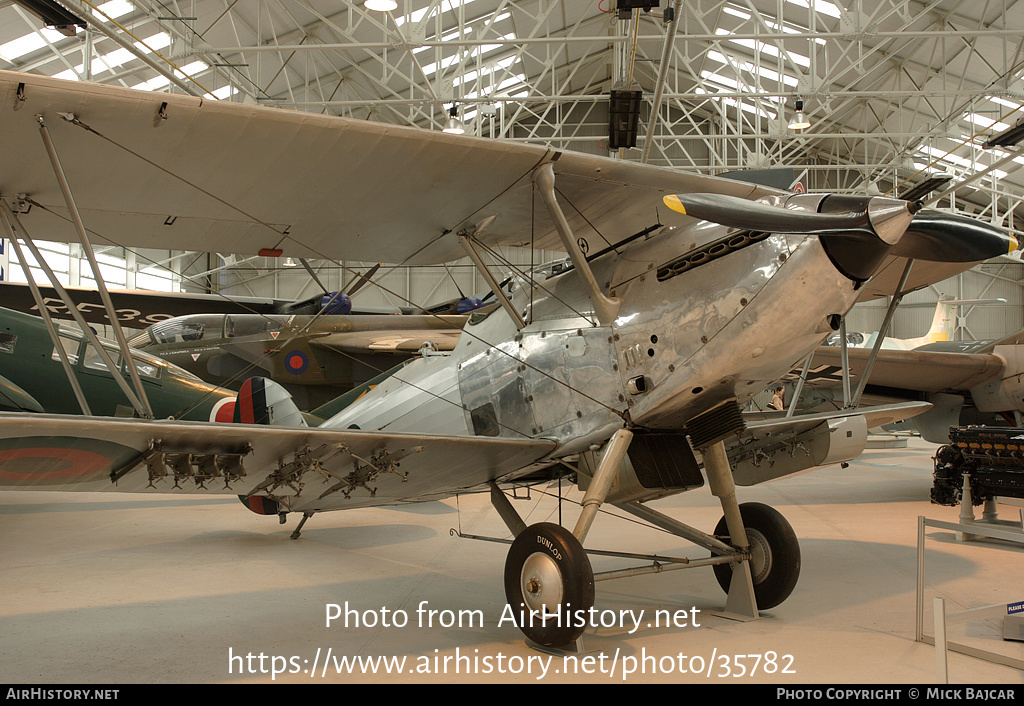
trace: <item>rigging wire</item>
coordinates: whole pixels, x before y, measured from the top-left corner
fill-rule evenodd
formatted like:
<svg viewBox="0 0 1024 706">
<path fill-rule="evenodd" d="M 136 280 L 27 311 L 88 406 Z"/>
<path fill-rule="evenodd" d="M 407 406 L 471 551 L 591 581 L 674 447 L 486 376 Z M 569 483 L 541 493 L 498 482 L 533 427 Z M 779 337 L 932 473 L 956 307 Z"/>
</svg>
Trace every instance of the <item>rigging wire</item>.
<svg viewBox="0 0 1024 706">
<path fill-rule="evenodd" d="M 280 243 L 287 239 L 315 254 L 318 258 L 332 263 L 349 272 L 355 271 L 291 235 L 286 231 L 276 228 L 269 223 L 251 214 L 178 174 L 96 130 L 74 116 L 64 118 L 72 124 L 137 158 L 176 180 L 181 182 L 241 215 L 281 236 Z M 461 335 L 470 337 L 494 351 L 504 355 L 574 393 L 591 401 L 622 419 L 626 418 L 625 412 L 614 408 L 596 399 L 562 379 L 538 368 L 473 333 L 466 326 Z M 373 282 L 376 287 L 413 307 L 420 306 L 407 298 L 385 287 L 378 282 Z M 440 319 L 440 314 L 426 314 Z M 449 401 L 453 405 L 461 407 L 454 402 Z M 118 243 L 108 238 L 108 242 Z"/>
</svg>

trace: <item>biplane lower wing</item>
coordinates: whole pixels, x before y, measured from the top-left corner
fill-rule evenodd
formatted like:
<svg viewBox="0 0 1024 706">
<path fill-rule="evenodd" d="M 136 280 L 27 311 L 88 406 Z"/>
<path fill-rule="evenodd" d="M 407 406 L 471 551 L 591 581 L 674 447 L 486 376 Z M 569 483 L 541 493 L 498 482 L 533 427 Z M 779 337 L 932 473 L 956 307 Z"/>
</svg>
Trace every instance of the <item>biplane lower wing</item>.
<svg viewBox="0 0 1024 706">
<path fill-rule="evenodd" d="M 894 423 L 926 412 L 933 406 L 926 402 L 907 402 L 834 412 L 786 417 L 781 414 L 770 418 L 748 422 L 747 427 L 727 449 L 737 486 L 748 486 L 802 472 L 816 467 L 849 461 L 858 457 L 866 447 L 868 429 Z"/>
<path fill-rule="evenodd" d="M 454 494 L 485 488 L 490 480 L 505 480 L 546 457 L 556 446 L 550 441 L 385 433 L 378 432 L 159 421 L 0 413 L 0 488 L 11 489 L 227 494 L 273 500 L 274 511 L 310 512 L 440 499 Z"/>
</svg>

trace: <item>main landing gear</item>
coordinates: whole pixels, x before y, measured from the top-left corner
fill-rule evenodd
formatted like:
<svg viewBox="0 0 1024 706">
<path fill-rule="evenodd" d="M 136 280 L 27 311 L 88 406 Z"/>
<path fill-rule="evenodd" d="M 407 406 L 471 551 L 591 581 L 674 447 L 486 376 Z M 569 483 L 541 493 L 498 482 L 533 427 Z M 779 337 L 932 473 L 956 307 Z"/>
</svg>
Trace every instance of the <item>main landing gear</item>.
<svg viewBox="0 0 1024 706">
<path fill-rule="evenodd" d="M 526 637 L 541 646 L 581 649 L 580 640 L 589 623 L 589 614 L 595 599 L 594 581 L 710 565 L 727 596 L 724 616 L 741 620 L 758 619 L 758 610 L 771 608 L 783 602 L 794 589 L 799 575 L 800 553 L 794 530 L 776 510 L 758 503 L 737 504 L 731 472 L 721 440 L 701 450 L 712 493 L 720 499 L 725 514 L 712 537 L 636 502 L 616 503 L 617 507 L 710 550 L 712 556 L 702 559 L 668 559 L 658 556 L 652 565 L 595 575 L 582 544 L 599 508 L 604 503 L 633 435 L 627 430 L 619 430 L 610 440 L 582 503 L 584 509 L 572 533 L 558 525 L 544 522 L 527 527 L 498 488 L 492 485 L 492 503 L 516 537 L 506 558 L 504 577 L 506 597 Z"/>
<path fill-rule="evenodd" d="M 797 539 L 792 528 L 781 514 L 769 506 L 758 503 L 743 503 L 739 508 L 746 531 L 750 557 L 748 562 L 757 609 L 769 609 L 782 603 L 795 587 L 800 573 L 800 553 Z M 715 564 L 714 569 L 715 576 L 723 590 L 729 591 L 736 564 Z M 715 529 L 715 535 L 728 535 L 727 524 L 724 516 Z"/>
<path fill-rule="evenodd" d="M 559 646 L 568 644 L 580 638 L 586 627 L 585 620 L 574 619 L 578 610 L 587 611 L 593 606 L 595 597 L 594 575 L 588 558 L 582 546 L 573 534 L 557 524 L 540 523 L 531 526 L 517 536 L 507 556 L 504 575 L 505 592 L 508 602 L 520 616 L 520 628 L 528 638 L 542 646 Z"/>
</svg>

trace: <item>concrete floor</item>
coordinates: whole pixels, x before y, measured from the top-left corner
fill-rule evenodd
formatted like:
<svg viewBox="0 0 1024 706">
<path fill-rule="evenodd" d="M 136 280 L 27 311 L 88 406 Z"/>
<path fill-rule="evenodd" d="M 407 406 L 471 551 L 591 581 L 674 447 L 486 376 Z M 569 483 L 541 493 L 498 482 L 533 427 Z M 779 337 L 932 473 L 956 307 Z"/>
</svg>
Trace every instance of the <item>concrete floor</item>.
<svg viewBox="0 0 1024 706">
<path fill-rule="evenodd" d="M 308 522 L 299 541 L 288 539 L 294 525 L 250 514 L 234 499 L 194 499 L 185 496 L 0 492 L 0 682 L 27 684 L 60 683 L 422 682 L 609 683 L 936 684 L 936 649 L 914 641 L 918 516 L 956 522 L 958 510 L 928 504 L 933 447 L 913 438 L 908 448 L 870 450 L 845 470 L 835 466 L 740 491 L 740 501 L 761 501 L 785 514 L 801 540 L 802 574 L 793 596 L 754 622 L 735 622 L 711 614 L 724 606 L 724 596 L 708 568 L 598 582 L 596 608 L 606 617 L 623 610 L 645 611 L 639 628 L 621 622 L 588 629 L 583 641 L 588 660 L 566 661 L 529 648 L 516 628 L 502 623 L 504 545 L 450 536 L 451 527 L 470 534 L 504 537 L 508 534 L 485 495 L 401 509 L 356 510 L 318 515 Z M 1024 599 L 1024 546 L 997 541 L 957 542 L 950 531 L 927 528 L 926 608 L 930 635 L 932 598 L 944 597 L 948 613 L 994 605 L 998 606 L 949 617 L 949 638 L 1024 661 L 1024 643 L 1002 641 L 1002 612 L 1006 603 Z M 587 547 L 698 556 L 707 554 L 679 538 L 606 515 L 596 522 Z M 1024 671 L 952 652 L 948 657 L 950 683 L 1024 685 Z M 704 489 L 657 501 L 653 507 L 709 532 L 722 514 L 716 500 Z M 515 505 L 528 523 L 558 519 L 555 500 L 537 494 Z M 348 657 L 405 659 L 400 674 L 385 674 L 381 664 L 338 674 L 335 661 Z M 328 604 L 348 605 L 366 625 L 325 624 Z M 679 611 L 677 628 L 653 625 L 656 610 Z M 623 560 L 595 557 L 595 572 L 623 566 Z M 444 625 L 462 611 L 468 623 Z M 432 627 L 417 608 L 435 611 Z M 566 507 L 566 523 L 571 527 L 576 513 Z"/>
</svg>

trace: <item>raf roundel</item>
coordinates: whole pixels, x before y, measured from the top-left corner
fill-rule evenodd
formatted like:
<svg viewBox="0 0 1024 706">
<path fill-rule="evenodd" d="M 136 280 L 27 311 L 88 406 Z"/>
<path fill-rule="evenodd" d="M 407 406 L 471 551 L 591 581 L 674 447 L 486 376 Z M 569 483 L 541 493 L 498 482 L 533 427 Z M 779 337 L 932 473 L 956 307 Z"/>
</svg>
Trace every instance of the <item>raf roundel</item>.
<svg viewBox="0 0 1024 706">
<path fill-rule="evenodd" d="M 298 375 L 303 373 L 307 370 L 309 363 L 308 357 L 301 351 L 295 350 L 287 353 L 285 357 L 285 368 L 290 373 Z"/>
<path fill-rule="evenodd" d="M 0 441 L 0 481 L 9 486 L 30 485 L 60 486 L 69 483 L 86 481 L 104 477 L 113 468 L 119 467 L 139 453 L 133 449 L 113 442 L 94 439 L 74 439 L 67 437 L 27 437 Z"/>
</svg>

